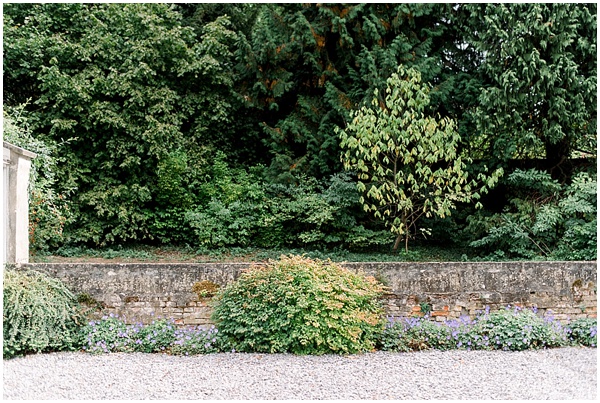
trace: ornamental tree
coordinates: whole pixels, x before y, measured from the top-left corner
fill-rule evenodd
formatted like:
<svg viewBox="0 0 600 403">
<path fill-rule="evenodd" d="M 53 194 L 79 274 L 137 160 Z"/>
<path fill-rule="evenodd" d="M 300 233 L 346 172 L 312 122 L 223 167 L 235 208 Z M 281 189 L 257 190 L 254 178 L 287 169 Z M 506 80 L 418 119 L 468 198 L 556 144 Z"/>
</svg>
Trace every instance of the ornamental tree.
<svg viewBox="0 0 600 403">
<path fill-rule="evenodd" d="M 454 119 L 425 116 L 424 112 L 429 102 L 429 86 L 421 84 L 421 75 L 416 69 L 400 66 L 397 72 L 389 77 L 383 98 L 375 90 L 372 103 L 350 113 L 351 119 L 345 129 L 337 128 L 343 151 L 341 159 L 346 169 L 357 171 L 358 180 L 357 187 L 362 194 L 360 199 L 365 211 L 373 213 L 375 217 L 381 219 L 396 237 L 393 249 L 397 250 L 403 238 L 406 252 L 411 234 L 417 232 L 417 222 L 419 218 L 437 216 L 441 218 L 450 215 L 458 202 L 468 202 L 479 198 L 480 194 L 495 184 L 503 171 L 499 170 L 488 176 L 479 173 L 478 181 L 470 180 L 465 166 L 470 160 L 461 156 L 457 150 L 461 140 Z"/>
</svg>

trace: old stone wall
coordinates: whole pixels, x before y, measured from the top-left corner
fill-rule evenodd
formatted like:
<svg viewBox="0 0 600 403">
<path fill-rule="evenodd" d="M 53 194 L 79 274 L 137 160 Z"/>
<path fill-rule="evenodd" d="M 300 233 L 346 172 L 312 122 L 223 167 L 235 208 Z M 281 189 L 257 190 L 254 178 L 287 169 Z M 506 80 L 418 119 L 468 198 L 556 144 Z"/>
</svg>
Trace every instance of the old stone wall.
<svg viewBox="0 0 600 403">
<path fill-rule="evenodd" d="M 384 300 L 386 311 L 389 316 L 400 317 L 423 315 L 426 310 L 437 321 L 468 315 L 473 317 L 488 306 L 492 312 L 506 306 L 537 307 L 540 312 L 551 311 L 555 318 L 563 321 L 583 317 L 596 317 L 597 311 L 596 285 L 597 281 L 597 262 L 504 262 L 500 263 L 344 263 L 345 268 L 374 276 L 390 289 Z M 125 317 L 130 321 L 148 322 L 157 317 L 173 318 L 181 325 L 202 325 L 210 323 L 211 310 L 208 299 L 199 297 L 192 289 L 195 283 L 207 280 L 223 286 L 235 280 L 251 264 L 245 263 L 167 264 L 155 263 L 105 264 L 29 263 L 20 266 L 44 272 L 62 280 L 77 294 L 87 294 L 103 306 L 105 312 L 111 312 Z"/>
</svg>

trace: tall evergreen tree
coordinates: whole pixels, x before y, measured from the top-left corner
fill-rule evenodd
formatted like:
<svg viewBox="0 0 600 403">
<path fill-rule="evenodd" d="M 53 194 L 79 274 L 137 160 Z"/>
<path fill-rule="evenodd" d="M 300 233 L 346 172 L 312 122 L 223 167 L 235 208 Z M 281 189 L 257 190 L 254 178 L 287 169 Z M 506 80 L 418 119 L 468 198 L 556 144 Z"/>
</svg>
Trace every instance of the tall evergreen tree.
<svg viewBox="0 0 600 403">
<path fill-rule="evenodd" d="M 487 157 L 503 161 L 515 158 L 545 158 L 555 178 L 563 180 L 569 176 L 569 160 L 577 150 L 588 156 L 596 154 L 597 75 L 596 4 L 471 4 L 464 6 L 469 15 L 467 41 L 475 46 L 483 60 L 481 67 L 486 83 L 480 95 L 477 119 L 481 141 L 487 145 Z"/>
<path fill-rule="evenodd" d="M 438 75 L 442 65 L 438 59 L 446 27 L 439 23 L 439 16 L 446 6 L 427 4 L 293 4 L 273 5 L 263 7 L 258 17 L 242 66 L 245 70 L 247 96 L 260 116 L 265 135 L 263 140 L 272 154 L 270 166 L 273 177 L 284 181 L 293 180 L 295 173 L 307 173 L 318 177 L 341 170 L 339 144 L 334 132 L 335 127 L 344 123 L 350 110 L 368 102 L 373 89 L 384 87 L 386 79 L 395 71 L 400 63 L 410 66 L 418 66 L 427 81 Z"/>
</svg>

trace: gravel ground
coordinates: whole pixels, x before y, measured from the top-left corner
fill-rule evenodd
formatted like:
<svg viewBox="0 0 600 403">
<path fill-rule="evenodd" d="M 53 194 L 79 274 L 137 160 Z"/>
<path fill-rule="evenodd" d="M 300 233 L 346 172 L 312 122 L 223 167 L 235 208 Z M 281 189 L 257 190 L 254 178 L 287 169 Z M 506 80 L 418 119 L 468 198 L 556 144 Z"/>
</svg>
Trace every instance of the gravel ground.
<svg viewBox="0 0 600 403">
<path fill-rule="evenodd" d="M 58 353 L 34 355 L 3 361 L 3 399 L 109 399 L 132 400 L 155 399 L 216 399 L 239 400 L 301 399 L 306 400 L 329 399 L 363 399 L 372 400 L 397 399 L 597 399 L 597 350 L 593 348 L 561 348 L 544 350 L 517 352 L 483 351 L 430 351 L 410 353 L 392 353 L 382 352 L 345 356 L 299 356 L 284 354 L 253 354 L 227 353 L 184 357 L 161 354 L 121 353 L 94 356 L 84 353 Z"/>
</svg>

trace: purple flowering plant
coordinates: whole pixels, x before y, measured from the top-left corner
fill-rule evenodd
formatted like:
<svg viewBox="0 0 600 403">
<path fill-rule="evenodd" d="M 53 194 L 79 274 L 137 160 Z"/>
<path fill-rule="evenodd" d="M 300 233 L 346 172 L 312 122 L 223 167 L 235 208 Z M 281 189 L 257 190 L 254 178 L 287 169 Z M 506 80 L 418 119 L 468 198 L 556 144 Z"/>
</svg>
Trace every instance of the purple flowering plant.
<svg viewBox="0 0 600 403">
<path fill-rule="evenodd" d="M 411 351 L 427 349 L 446 350 L 450 349 L 487 350 L 497 349 L 514 351 L 575 345 L 596 347 L 597 343 L 597 330 L 596 319 L 579 319 L 564 325 L 554 319 L 551 313 L 541 316 L 536 309 L 525 309 L 509 306 L 504 309 L 491 313 L 489 307 L 472 319 L 467 316 L 442 322 L 434 322 L 427 316 L 396 319 L 388 318 L 388 322 L 378 341 L 378 347 L 383 350 L 392 351 Z"/>
<path fill-rule="evenodd" d="M 110 315 L 102 317 L 100 320 L 92 320 L 82 328 L 83 340 L 83 349 L 90 353 L 106 353 L 111 352 L 124 351 L 129 341 L 128 328 L 125 322 L 117 316 L 111 313 Z"/>
<path fill-rule="evenodd" d="M 590 318 L 581 318 L 573 321 L 568 324 L 567 329 L 568 337 L 570 342 L 575 345 L 588 346 L 597 347 L 597 320 Z"/>
<path fill-rule="evenodd" d="M 209 328 L 204 328 L 197 326 L 177 329 L 175 333 L 175 339 L 172 344 L 170 352 L 175 355 L 189 355 L 215 353 L 220 351 L 219 345 L 218 330 L 214 325 Z"/>
<path fill-rule="evenodd" d="M 377 346 L 380 350 L 405 352 L 429 349 L 447 350 L 454 349 L 477 350 L 500 350 L 513 351 L 574 345 L 597 347 L 597 321 L 592 318 L 581 318 L 562 325 L 549 311 L 542 315 L 535 309 L 525 309 L 509 306 L 499 311 L 491 313 L 488 306 L 474 318 L 466 316 L 442 322 L 433 321 L 431 317 L 388 318 L 386 327 L 377 337 Z M 139 323 L 127 324 L 125 319 L 111 314 L 101 319 L 89 322 L 83 329 L 84 350 L 93 353 L 126 352 L 162 352 L 177 355 L 195 355 L 237 350 L 237 346 L 230 343 L 226 345 L 216 326 L 204 327 L 177 327 L 173 320 L 158 319 L 147 325 Z"/>
<path fill-rule="evenodd" d="M 125 319 L 111 313 L 99 320 L 91 321 L 82 329 L 84 341 L 83 349 L 90 353 L 97 354 L 115 352 L 122 352 L 167 353 L 181 355 L 187 355 L 211 353 L 219 351 L 218 330 L 213 326 L 207 329 L 199 327 L 178 328 L 172 319 L 157 319 L 146 325 L 139 323 L 127 324 Z"/>
</svg>

